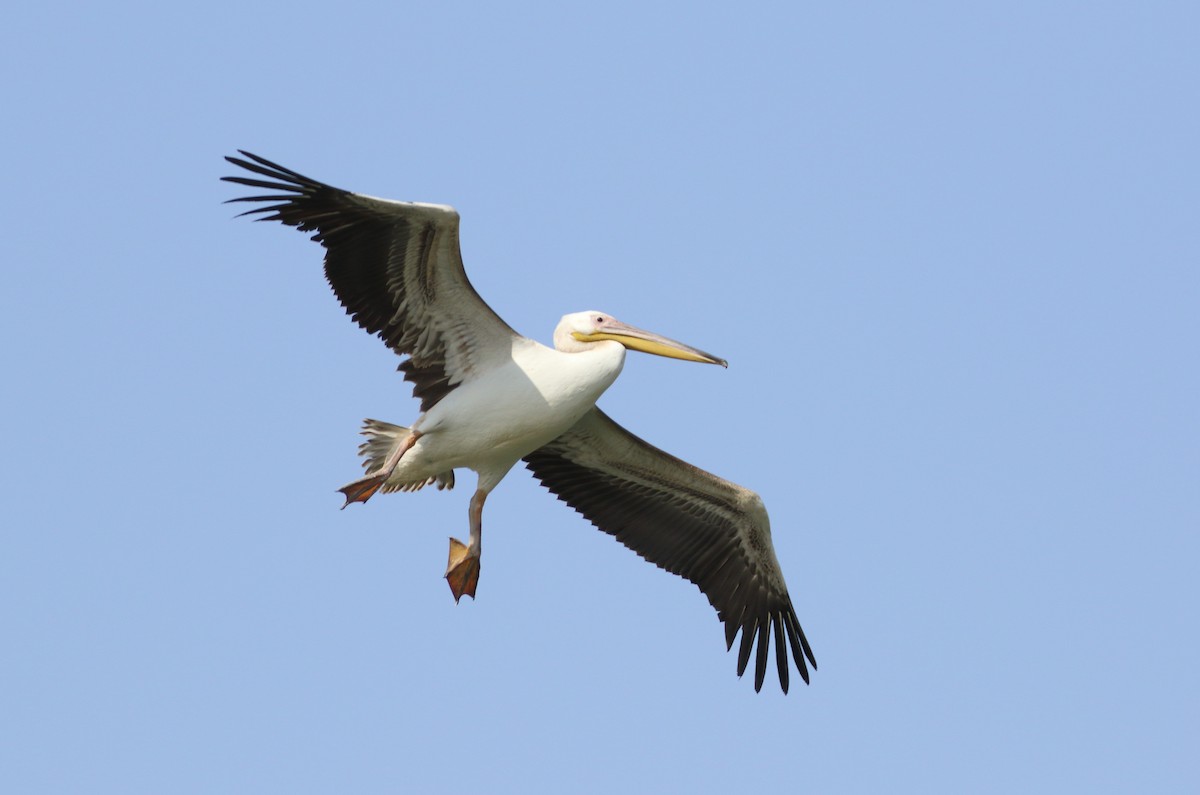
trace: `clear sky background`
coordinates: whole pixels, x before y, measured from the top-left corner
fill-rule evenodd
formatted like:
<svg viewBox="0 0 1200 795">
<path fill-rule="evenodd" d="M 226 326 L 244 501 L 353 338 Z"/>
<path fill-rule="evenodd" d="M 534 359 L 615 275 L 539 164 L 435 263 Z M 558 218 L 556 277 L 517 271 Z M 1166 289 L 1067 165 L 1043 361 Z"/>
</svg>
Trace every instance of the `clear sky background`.
<svg viewBox="0 0 1200 795">
<path fill-rule="evenodd" d="M 1004 3 L 576 4 L 15 4 L 0 31 L 5 246 L 0 580 L 0 774 L 6 791 L 26 793 L 375 792 L 1195 792 L 1200 783 L 1200 539 L 1200 15 L 1194 3 Z M 515 470 L 489 500 L 480 598 L 456 606 L 442 578 L 448 536 L 465 534 L 471 474 L 452 492 L 386 496 L 342 512 L 336 488 L 359 475 L 357 430 L 363 416 L 408 424 L 417 412 L 393 354 L 346 319 L 321 278 L 321 249 L 291 229 L 235 219 L 223 156 L 243 147 L 340 187 L 400 199 L 451 203 L 461 211 L 464 258 L 477 290 L 517 329 L 546 342 L 562 313 L 597 308 L 729 358 L 729 370 L 635 355 L 600 405 L 639 436 L 763 494 L 791 593 L 820 665 L 810 687 L 738 680 L 714 613 L 696 588 L 647 565 Z"/>
</svg>

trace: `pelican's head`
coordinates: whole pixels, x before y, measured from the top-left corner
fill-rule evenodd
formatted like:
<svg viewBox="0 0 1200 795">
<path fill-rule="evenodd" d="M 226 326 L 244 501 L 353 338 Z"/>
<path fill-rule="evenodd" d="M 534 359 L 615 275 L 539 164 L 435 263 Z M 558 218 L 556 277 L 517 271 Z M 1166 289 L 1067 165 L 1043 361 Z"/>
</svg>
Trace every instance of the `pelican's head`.
<svg viewBox="0 0 1200 795">
<path fill-rule="evenodd" d="M 597 311 L 589 311 L 565 315 L 554 332 L 554 345 L 557 350 L 565 352 L 580 352 L 588 349 L 595 343 L 606 340 L 616 341 L 629 349 L 690 361 L 728 366 L 726 361 L 697 349 L 647 331 L 622 323 L 606 313 Z"/>
</svg>

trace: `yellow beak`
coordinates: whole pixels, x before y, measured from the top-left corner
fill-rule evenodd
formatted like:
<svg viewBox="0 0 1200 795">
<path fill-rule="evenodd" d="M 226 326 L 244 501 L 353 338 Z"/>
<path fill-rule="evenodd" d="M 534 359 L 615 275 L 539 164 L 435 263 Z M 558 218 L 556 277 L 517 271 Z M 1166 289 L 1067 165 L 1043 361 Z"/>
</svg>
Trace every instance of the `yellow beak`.
<svg viewBox="0 0 1200 795">
<path fill-rule="evenodd" d="M 620 343 L 627 348 L 661 356 L 702 363 L 718 364 L 723 367 L 728 367 L 726 360 L 671 339 L 613 320 L 608 323 L 604 331 L 587 334 L 573 331 L 573 336 L 578 340 L 587 342 L 605 340 L 612 340 Z"/>
</svg>

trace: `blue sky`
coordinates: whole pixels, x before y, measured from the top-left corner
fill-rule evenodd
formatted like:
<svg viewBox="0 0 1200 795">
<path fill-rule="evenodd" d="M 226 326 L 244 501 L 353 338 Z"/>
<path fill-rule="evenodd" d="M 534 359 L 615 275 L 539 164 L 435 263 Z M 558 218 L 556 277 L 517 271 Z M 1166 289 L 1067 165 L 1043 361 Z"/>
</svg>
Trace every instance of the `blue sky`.
<svg viewBox="0 0 1200 795">
<path fill-rule="evenodd" d="M 545 5 L 214 3 L 189 8 L 122 3 L 12 8 L 1 35 L 7 287 L 0 294 L 4 355 L 3 553 L 0 557 L 0 774 L 13 792 L 420 792 L 477 791 L 1194 792 L 1200 777 L 1196 562 L 1200 557 L 1200 196 L 1197 10 L 1188 3 L 661 4 Z M 562 313 L 597 308 L 728 358 L 728 371 L 635 355 L 600 405 L 635 434 L 763 494 L 795 605 L 822 667 L 788 696 L 737 677 L 715 616 L 697 589 L 642 562 L 514 470 L 489 501 L 480 599 L 455 606 L 442 578 L 448 535 L 464 535 L 469 489 L 383 497 L 341 513 L 335 489 L 359 474 L 357 427 L 364 416 L 408 424 L 417 414 L 393 354 L 346 319 L 321 279 L 319 248 L 292 230 L 234 219 L 222 156 L 244 147 L 342 188 L 459 208 L 466 265 L 478 291 L 518 330 L 545 341 Z"/>
</svg>

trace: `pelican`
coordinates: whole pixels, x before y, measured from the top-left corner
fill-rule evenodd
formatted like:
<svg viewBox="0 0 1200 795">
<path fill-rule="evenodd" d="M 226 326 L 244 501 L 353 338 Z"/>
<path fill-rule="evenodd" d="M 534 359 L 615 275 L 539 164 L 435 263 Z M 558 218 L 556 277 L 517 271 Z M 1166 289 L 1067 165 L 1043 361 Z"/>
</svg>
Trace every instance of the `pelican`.
<svg viewBox="0 0 1200 795">
<path fill-rule="evenodd" d="M 474 599 L 480 571 L 482 512 L 488 495 L 520 460 L 551 493 L 645 559 L 698 585 L 723 620 L 727 650 L 741 631 L 736 673 L 742 677 L 756 645 L 755 691 L 762 690 L 772 633 L 780 686 L 786 694 L 789 681 L 788 647 L 804 682 L 810 681 L 805 659 L 816 669 L 815 659 L 796 616 L 771 540 L 768 515 L 758 495 L 658 450 L 614 422 L 594 404 L 622 371 L 627 349 L 726 367 L 726 361 L 696 348 L 622 322 L 599 310 L 564 315 L 554 332 L 552 349 L 515 332 L 479 297 L 466 276 L 460 254 L 458 213 L 451 206 L 387 200 L 337 189 L 245 151 L 225 160 L 256 176 L 227 176 L 222 179 L 269 193 L 229 199 L 256 205 L 242 214 L 295 227 L 325 247 L 324 273 L 340 303 L 359 326 L 380 338 L 403 359 L 399 367 L 420 403 L 420 415 L 408 428 L 368 418 L 360 451 L 366 475 L 341 488 L 345 504 L 366 503 L 376 492 L 413 491 L 428 485 L 453 488 L 455 468 L 472 469 L 479 480 L 469 504 L 469 540 L 452 539 L 445 578 L 457 603 L 465 593 Z"/>
</svg>

